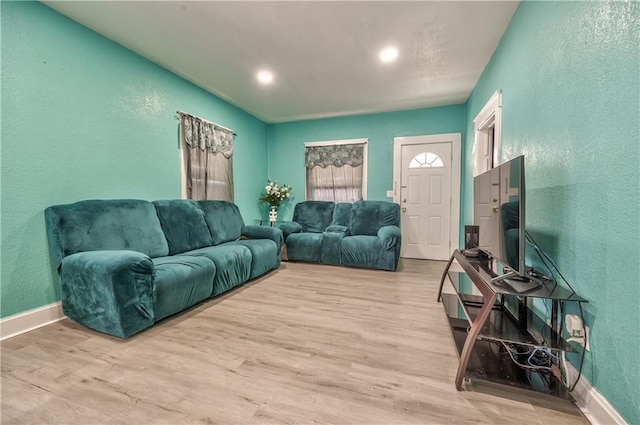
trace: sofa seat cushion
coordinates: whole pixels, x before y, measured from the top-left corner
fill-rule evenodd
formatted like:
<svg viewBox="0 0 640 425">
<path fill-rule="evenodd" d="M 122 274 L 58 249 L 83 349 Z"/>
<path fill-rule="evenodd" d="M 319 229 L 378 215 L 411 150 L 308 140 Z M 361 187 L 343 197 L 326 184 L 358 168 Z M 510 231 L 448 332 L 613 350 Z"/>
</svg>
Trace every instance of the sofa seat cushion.
<svg viewBox="0 0 640 425">
<path fill-rule="evenodd" d="M 341 260 L 343 265 L 347 266 L 380 269 L 380 258 L 382 254 L 382 241 L 376 236 L 349 236 L 342 239 L 341 251 Z"/>
<path fill-rule="evenodd" d="M 189 256 L 206 257 L 215 263 L 216 271 L 213 283 L 213 289 L 212 296 L 216 296 L 229 290 L 247 281 L 250 275 L 252 261 L 251 256 L 251 252 L 246 246 L 238 245 L 229 245 L 221 246 L 207 247 L 187 252 L 183 254 Z"/>
<path fill-rule="evenodd" d="M 268 239 L 246 239 L 237 241 L 229 242 L 220 245 L 221 247 L 226 246 L 232 246 L 239 245 L 248 248 L 251 252 L 251 270 L 249 278 L 252 279 L 261 275 L 271 270 L 279 267 L 278 245 L 272 240 Z"/>
<path fill-rule="evenodd" d="M 302 232 L 289 235 L 286 242 L 287 250 L 287 256 L 289 261 L 321 262 L 322 254 L 322 249 L 323 233 L 308 233 Z"/>
<path fill-rule="evenodd" d="M 154 312 L 156 321 L 181 311 L 206 299 L 211 295 L 213 288 L 213 282 L 216 269 L 214 263 L 208 258 L 179 255 L 152 259 L 155 267 L 154 278 Z"/>
<path fill-rule="evenodd" d="M 179 254 L 191 250 L 213 245 L 211 235 L 202 210 L 196 201 L 188 199 L 182 199 L 178 200 L 173 200 L 153 201 L 155 207 L 163 230 L 166 237 L 169 249 L 169 255 Z"/>
</svg>

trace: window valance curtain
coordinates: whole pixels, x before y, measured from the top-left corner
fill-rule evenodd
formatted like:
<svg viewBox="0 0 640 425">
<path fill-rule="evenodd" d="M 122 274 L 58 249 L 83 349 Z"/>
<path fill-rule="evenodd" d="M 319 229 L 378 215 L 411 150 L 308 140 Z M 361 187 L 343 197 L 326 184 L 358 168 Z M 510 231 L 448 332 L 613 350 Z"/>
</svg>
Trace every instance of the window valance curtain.
<svg viewBox="0 0 640 425">
<path fill-rule="evenodd" d="M 233 131 L 225 129 L 215 124 L 185 113 L 179 111 L 181 125 L 183 132 L 183 140 L 190 148 L 198 148 L 203 151 L 208 150 L 212 152 L 221 153 L 228 159 L 233 155 L 233 147 L 234 135 Z"/>
<path fill-rule="evenodd" d="M 324 168 L 329 166 L 340 167 L 348 165 L 354 168 L 363 164 L 363 158 L 365 143 L 361 144 L 328 145 L 322 146 L 309 146 L 305 147 L 305 167 L 308 169 L 318 166 Z"/>
<path fill-rule="evenodd" d="M 366 140 L 361 142 L 347 141 L 343 144 L 338 141 L 318 142 L 305 146 L 306 188 L 306 199 L 311 200 L 341 202 L 353 202 L 364 199 L 365 163 L 366 152 Z"/>
</svg>

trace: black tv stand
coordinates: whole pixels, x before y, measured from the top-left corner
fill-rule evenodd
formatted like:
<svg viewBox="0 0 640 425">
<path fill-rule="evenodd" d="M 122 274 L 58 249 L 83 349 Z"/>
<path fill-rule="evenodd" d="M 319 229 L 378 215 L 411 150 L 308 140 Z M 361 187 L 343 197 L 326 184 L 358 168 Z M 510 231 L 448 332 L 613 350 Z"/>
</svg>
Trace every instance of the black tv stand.
<svg viewBox="0 0 640 425">
<path fill-rule="evenodd" d="M 443 273 L 437 298 L 444 305 L 460 359 L 455 380 L 456 389 L 461 390 L 465 378 L 469 381 L 487 381 L 527 390 L 532 390 L 567 399 L 572 398 L 560 378 L 557 355 L 564 351 L 573 352 L 577 351 L 562 337 L 561 327 L 564 302 L 588 302 L 576 294 L 550 280 L 537 279 L 526 283 L 511 280 L 504 275 L 499 277 L 491 270 L 489 258 L 470 258 L 465 256 L 461 250 L 455 250 L 452 255 Z M 524 369 L 515 364 L 508 355 L 509 347 L 521 347 L 531 349 L 547 350 L 555 355 L 551 369 Z M 549 323 L 534 312 L 530 301 L 534 298 L 548 299 L 551 305 Z M 520 292 L 504 284 L 514 285 L 518 282 L 529 286 L 527 292 Z M 521 359 L 515 358 L 522 363 L 527 361 L 528 355 Z M 444 288 L 445 281 L 450 283 Z M 457 261 L 456 267 L 451 267 Z"/>
</svg>

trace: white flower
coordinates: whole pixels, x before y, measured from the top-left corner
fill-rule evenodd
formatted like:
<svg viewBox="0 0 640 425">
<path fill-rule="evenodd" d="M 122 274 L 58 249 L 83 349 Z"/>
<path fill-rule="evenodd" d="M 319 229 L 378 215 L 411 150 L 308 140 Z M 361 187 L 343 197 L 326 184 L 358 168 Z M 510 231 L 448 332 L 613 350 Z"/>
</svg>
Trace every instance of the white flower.
<svg viewBox="0 0 640 425">
<path fill-rule="evenodd" d="M 289 198 L 290 196 L 290 194 L 288 193 L 286 193 L 286 198 Z"/>
</svg>

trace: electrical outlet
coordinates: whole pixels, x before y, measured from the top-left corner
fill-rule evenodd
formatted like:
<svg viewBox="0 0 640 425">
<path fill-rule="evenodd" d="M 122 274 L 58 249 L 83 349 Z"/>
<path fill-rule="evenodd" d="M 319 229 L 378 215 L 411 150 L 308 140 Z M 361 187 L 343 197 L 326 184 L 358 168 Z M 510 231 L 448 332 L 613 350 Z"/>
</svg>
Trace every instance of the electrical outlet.
<svg viewBox="0 0 640 425">
<path fill-rule="evenodd" d="M 391 198 L 393 198 L 395 196 L 395 192 L 392 190 L 386 192 L 386 197 Z"/>
<path fill-rule="evenodd" d="M 585 347 L 586 351 L 590 351 L 590 344 L 589 346 L 590 338 L 590 328 L 587 326 L 585 326 L 586 338 L 586 345 Z"/>
<path fill-rule="evenodd" d="M 573 329 L 572 332 L 572 337 L 580 338 L 584 337 L 583 332 L 585 330 L 581 329 Z"/>
<path fill-rule="evenodd" d="M 574 329 L 572 332 L 572 336 L 566 341 L 570 342 L 574 342 L 584 347 L 586 351 L 590 351 L 590 336 L 589 327 L 585 325 L 584 331 L 586 334 L 586 339 L 583 335 L 583 329 L 578 330 Z M 573 336 L 577 334 L 580 336 Z M 585 338 L 586 340 L 586 347 L 585 344 Z"/>
</svg>

